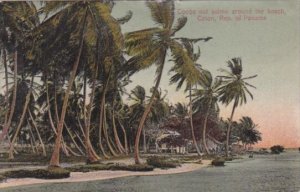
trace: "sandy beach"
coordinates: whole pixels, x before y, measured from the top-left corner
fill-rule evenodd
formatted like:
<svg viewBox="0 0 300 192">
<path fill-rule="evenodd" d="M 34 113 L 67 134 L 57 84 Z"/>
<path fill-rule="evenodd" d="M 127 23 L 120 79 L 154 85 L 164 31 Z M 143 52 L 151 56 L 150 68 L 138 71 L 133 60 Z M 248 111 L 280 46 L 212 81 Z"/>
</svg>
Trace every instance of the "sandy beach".
<svg viewBox="0 0 300 192">
<path fill-rule="evenodd" d="M 123 177 L 132 176 L 143 176 L 158 175 L 175 174 L 189 172 L 197 170 L 201 168 L 209 166 L 211 162 L 210 160 L 202 160 L 202 164 L 191 163 L 183 164 L 179 167 L 165 170 L 156 168 L 154 171 L 146 172 L 142 172 L 120 171 L 99 171 L 83 173 L 79 172 L 72 172 L 70 177 L 65 179 L 54 179 L 50 180 L 44 179 L 24 178 L 20 179 L 8 179 L 4 182 L 0 184 L 0 189 L 3 188 L 20 186 L 27 185 L 35 184 L 50 183 L 60 183 L 81 182 L 86 181 L 103 180 Z"/>
</svg>

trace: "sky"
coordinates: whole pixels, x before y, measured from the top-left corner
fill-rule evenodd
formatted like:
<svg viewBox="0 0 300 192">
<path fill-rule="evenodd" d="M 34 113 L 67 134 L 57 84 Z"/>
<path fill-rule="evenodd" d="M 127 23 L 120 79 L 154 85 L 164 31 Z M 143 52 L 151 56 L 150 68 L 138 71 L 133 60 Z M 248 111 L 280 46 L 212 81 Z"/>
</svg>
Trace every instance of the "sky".
<svg viewBox="0 0 300 192">
<path fill-rule="evenodd" d="M 286 147 L 300 147 L 300 50 L 300 1 L 295 0 L 277 1 L 244 1 L 176 1 L 175 6 L 176 18 L 185 15 L 188 19 L 187 25 L 176 35 L 180 37 L 196 38 L 201 37 L 213 37 L 213 39 L 205 43 L 199 43 L 201 50 L 201 56 L 198 62 L 206 69 L 210 70 L 214 76 L 220 75 L 219 68 L 227 68 L 226 61 L 236 57 L 242 57 L 244 77 L 257 74 L 257 78 L 248 81 L 258 88 L 251 90 L 254 96 L 254 100 L 249 99 L 247 104 L 238 108 L 233 120 L 238 120 L 243 116 L 250 116 L 258 126 L 259 130 L 262 134 L 263 140 L 256 147 L 268 147 L 275 144 L 280 144 Z M 116 2 L 113 12 L 114 17 L 124 16 L 130 9 L 134 14 L 130 21 L 122 26 L 122 32 L 128 32 L 152 27 L 156 24 L 151 20 L 150 13 L 144 2 L 138 1 L 127 1 L 123 2 Z M 188 102 L 184 90 L 176 91 L 175 86 L 169 84 L 170 75 L 168 72 L 172 63 L 167 61 L 160 87 L 168 92 L 168 99 L 170 103 L 183 102 Z M 148 91 L 154 84 L 155 68 L 150 68 L 135 74 L 132 78 L 132 82 L 126 89 L 131 90 L 137 85 L 143 85 Z M 226 107 L 220 104 L 221 110 L 220 116 L 227 119 L 230 114 L 232 105 Z M 232 11 L 239 11 L 235 16 Z M 241 15 L 240 21 L 237 16 Z M 251 16 L 252 20 L 248 20 Z"/>
</svg>

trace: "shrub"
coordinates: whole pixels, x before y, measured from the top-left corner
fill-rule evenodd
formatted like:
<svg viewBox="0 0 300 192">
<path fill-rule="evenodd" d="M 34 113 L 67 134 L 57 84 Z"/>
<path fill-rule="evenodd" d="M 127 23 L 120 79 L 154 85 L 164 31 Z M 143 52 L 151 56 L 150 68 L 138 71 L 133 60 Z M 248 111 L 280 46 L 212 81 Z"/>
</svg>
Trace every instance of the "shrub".
<svg viewBox="0 0 300 192">
<path fill-rule="evenodd" d="M 57 179 L 66 178 L 70 177 L 70 171 L 67 170 L 59 167 L 50 167 L 52 168 L 45 169 L 27 170 L 18 170 L 8 171 L 4 173 L 4 176 L 7 178 L 32 178 L 51 179 Z"/>
<path fill-rule="evenodd" d="M 147 164 L 153 166 L 153 167 L 162 168 L 177 168 L 175 167 L 179 166 L 179 164 L 174 162 L 169 162 L 165 159 L 167 158 L 161 158 L 157 156 L 152 156 L 148 158 L 147 159 Z"/>
<path fill-rule="evenodd" d="M 153 171 L 154 167 L 150 165 L 144 164 L 137 164 L 129 165 L 125 165 L 115 164 L 117 165 L 112 165 L 110 168 L 110 170 L 119 170 L 134 171 Z"/>
<path fill-rule="evenodd" d="M 273 154 L 278 154 L 284 151 L 284 147 L 280 145 L 275 145 L 270 148 L 270 149 Z"/>
<path fill-rule="evenodd" d="M 214 166 L 224 166 L 225 162 L 225 159 L 223 158 L 217 158 L 213 160 L 211 164 Z"/>
</svg>

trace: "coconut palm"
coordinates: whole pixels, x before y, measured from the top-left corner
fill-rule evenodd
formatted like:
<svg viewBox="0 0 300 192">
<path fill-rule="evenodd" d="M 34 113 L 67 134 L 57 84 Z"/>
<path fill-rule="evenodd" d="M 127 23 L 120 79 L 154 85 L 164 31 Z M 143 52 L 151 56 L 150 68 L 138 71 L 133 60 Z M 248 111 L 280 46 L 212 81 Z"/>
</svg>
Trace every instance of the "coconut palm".
<svg viewBox="0 0 300 192">
<path fill-rule="evenodd" d="M 184 65 L 182 73 L 192 82 L 198 80 L 199 75 L 199 71 L 195 69 L 193 62 L 183 47 L 175 37 L 176 33 L 185 26 L 187 19 L 186 17 L 182 17 L 178 18 L 177 22 L 174 26 L 175 12 L 174 1 L 165 1 L 163 2 L 148 2 L 146 3 L 151 12 L 152 19 L 158 27 L 149 28 L 128 33 L 125 36 L 125 44 L 128 54 L 133 57 L 129 59 L 128 64 L 134 70 L 142 70 L 154 65 L 156 66 L 156 74 L 155 83 L 151 97 L 140 120 L 135 140 L 135 147 L 134 156 L 136 165 L 140 163 L 139 152 L 139 143 L 141 134 L 148 115 L 155 99 L 155 95 L 158 90 L 165 64 L 166 57 L 169 50 L 172 52 L 173 57 L 175 56 L 183 60 L 182 65 Z"/>
<path fill-rule="evenodd" d="M 14 114 L 17 97 L 17 75 L 21 72 L 18 72 L 18 67 L 21 66 L 22 67 L 24 63 L 24 55 L 26 55 L 23 49 L 26 45 L 25 40 L 30 34 L 32 30 L 37 26 L 38 22 L 37 12 L 36 8 L 32 2 L 1 2 L 0 5 L 0 49 L 3 56 L 4 65 L 5 69 L 6 95 L 6 105 L 8 106 L 8 84 L 7 55 L 11 57 L 14 63 L 11 68 L 14 73 L 13 98 L 11 101 L 11 104 L 9 108 L 7 107 L 7 111 L 5 121 L 2 132 L 0 136 L 0 142 L 4 138 L 9 131 Z"/>
<path fill-rule="evenodd" d="M 202 139 L 203 145 L 207 154 L 210 154 L 206 141 L 206 137 L 207 123 L 209 116 L 212 112 L 212 111 L 216 112 L 219 110 L 218 103 L 218 89 L 221 83 L 221 80 L 217 77 L 214 81 L 210 72 L 208 71 L 204 71 L 203 73 L 206 77 L 206 81 L 203 82 L 201 88 L 197 89 L 195 89 L 192 95 L 194 99 L 193 100 L 193 105 L 195 108 L 196 112 L 205 111 L 205 113 L 202 132 Z"/>
<path fill-rule="evenodd" d="M 218 90 L 220 97 L 219 96 L 219 101 L 227 106 L 232 102 L 233 102 L 233 106 L 227 129 L 226 140 L 226 156 L 228 156 L 229 146 L 229 142 L 231 130 L 232 122 L 235 110 L 240 105 L 246 104 L 247 102 L 247 95 L 249 95 L 253 100 L 253 96 L 252 94 L 248 88 L 249 87 L 255 88 L 255 87 L 247 82 L 245 81 L 254 78 L 258 75 L 256 75 L 245 77 L 242 76 L 243 69 L 242 66 L 242 62 L 241 58 L 234 58 L 228 61 L 227 61 L 230 71 L 223 69 L 219 70 L 224 73 L 226 74 L 223 76 L 218 76 L 223 79 L 222 80 L 222 84 Z"/>
<path fill-rule="evenodd" d="M 261 133 L 256 129 L 258 126 L 259 125 L 256 125 L 250 117 L 244 116 L 240 121 L 238 128 L 239 129 L 238 131 L 239 135 L 238 135 L 240 140 L 245 146 L 250 144 L 251 145 L 256 143 L 262 139 L 261 137 Z"/>
<path fill-rule="evenodd" d="M 179 57 L 175 57 L 174 62 L 177 64 L 170 70 L 175 73 L 171 78 L 170 83 L 172 84 L 177 83 L 177 90 L 181 88 L 184 83 L 186 83 L 186 87 L 185 91 L 189 90 L 189 96 L 190 114 L 189 112 L 190 120 L 190 124 L 192 135 L 193 142 L 196 149 L 198 155 L 201 156 L 201 153 L 197 143 L 194 131 L 193 116 L 193 112 L 192 91 L 192 87 L 198 84 L 202 85 L 203 84 L 208 83 L 206 78 L 209 76 L 205 75 L 206 71 L 201 68 L 201 65 L 196 63 L 197 61 L 200 57 L 200 49 L 198 46 L 198 52 L 194 54 L 194 44 L 198 42 L 198 41 L 202 41 L 206 42 L 213 38 L 209 37 L 207 38 L 192 39 L 184 38 L 178 38 L 181 42 L 186 50 L 188 55 L 192 60 L 193 61 L 196 68 L 200 73 L 199 74 L 199 80 L 195 82 L 191 82 L 189 78 L 187 78 L 183 72 L 185 67 L 183 64 L 183 60 Z"/>
</svg>

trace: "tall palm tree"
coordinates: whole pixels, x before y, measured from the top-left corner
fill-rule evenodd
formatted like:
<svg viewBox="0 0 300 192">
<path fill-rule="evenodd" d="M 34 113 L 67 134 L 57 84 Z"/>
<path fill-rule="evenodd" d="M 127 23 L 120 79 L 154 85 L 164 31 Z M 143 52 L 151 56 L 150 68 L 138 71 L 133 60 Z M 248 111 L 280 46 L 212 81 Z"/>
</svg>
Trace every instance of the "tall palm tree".
<svg viewBox="0 0 300 192">
<path fill-rule="evenodd" d="M 170 83 L 172 84 L 177 83 L 177 90 L 181 88 L 185 81 L 186 87 L 185 91 L 189 90 L 189 103 L 190 109 L 189 114 L 190 118 L 190 124 L 193 142 L 196 149 L 198 155 L 201 156 L 201 153 L 197 143 L 194 131 L 193 116 L 193 112 L 192 91 L 192 87 L 198 84 L 200 85 L 205 84 L 207 76 L 205 74 L 206 71 L 202 69 L 200 64 L 197 64 L 197 61 L 200 57 L 200 49 L 198 46 L 198 52 L 194 53 L 194 44 L 198 42 L 198 41 L 202 41 L 206 42 L 213 38 L 210 37 L 206 38 L 191 39 L 185 38 L 178 38 L 181 42 L 186 50 L 188 55 L 192 60 L 193 61 L 196 68 L 200 73 L 199 74 L 199 80 L 195 82 L 191 82 L 189 78 L 188 79 L 184 73 L 183 73 L 185 69 L 184 70 L 185 66 L 183 64 L 183 60 L 179 57 L 175 57 L 174 61 L 176 64 L 171 70 L 171 71 L 176 73 L 171 77 Z"/>
<path fill-rule="evenodd" d="M 202 140 L 204 148 L 207 154 L 210 154 L 209 150 L 207 146 L 206 137 L 207 123 L 209 115 L 214 111 L 216 112 L 219 110 L 218 105 L 218 89 L 222 81 L 218 78 L 216 78 L 214 82 L 212 76 L 209 71 L 204 71 L 205 76 L 207 81 L 203 82 L 201 88 L 199 89 L 195 89 L 192 95 L 194 97 L 193 102 L 196 109 L 196 112 L 199 112 L 205 110 L 205 114 L 204 119 L 202 133 Z"/>
<path fill-rule="evenodd" d="M 227 130 L 226 139 L 226 156 L 228 156 L 229 148 L 229 142 L 231 130 L 232 122 L 235 110 L 240 105 L 246 104 L 247 102 L 247 95 L 248 95 L 253 99 L 253 94 L 249 91 L 248 87 L 250 87 L 255 88 L 255 87 L 247 82 L 245 81 L 254 78 L 258 75 L 256 75 L 245 77 L 242 76 L 243 69 L 242 65 L 242 61 L 241 58 L 234 58 L 228 61 L 227 61 L 230 71 L 223 69 L 219 70 L 224 73 L 226 74 L 223 76 L 218 76 L 223 79 L 222 80 L 222 84 L 218 90 L 220 96 L 219 98 L 220 102 L 226 105 L 227 106 L 232 102 L 233 102 L 233 106 Z"/>
<path fill-rule="evenodd" d="M 152 20 L 159 26 L 142 30 L 132 32 L 125 34 L 125 44 L 128 54 L 133 57 L 129 59 L 128 64 L 135 70 L 142 70 L 154 65 L 156 66 L 156 74 L 155 83 L 151 97 L 140 120 L 135 140 L 134 158 L 136 164 L 140 164 L 139 151 L 139 146 L 140 138 L 145 122 L 153 104 L 161 80 L 167 54 L 168 50 L 172 51 L 172 55 L 179 57 L 185 62 L 181 63 L 185 66 L 183 72 L 185 76 L 192 81 L 197 81 L 199 72 L 195 68 L 192 61 L 187 54 L 183 47 L 174 36 L 178 31 L 184 27 L 187 21 L 186 17 L 178 18 L 177 22 L 174 26 L 175 12 L 174 1 L 165 1 L 163 2 L 148 2 L 146 3 L 151 12 Z"/>
<path fill-rule="evenodd" d="M 20 51 L 25 45 L 24 40 L 28 37 L 31 32 L 31 30 L 35 28 L 38 23 L 37 11 L 36 8 L 32 2 L 1 2 L 0 5 L 0 49 L 3 55 L 4 64 L 5 70 L 6 88 L 6 92 L 7 106 L 8 104 L 8 94 L 7 65 L 7 61 L 6 57 L 7 55 L 11 56 L 14 64 L 12 68 L 14 75 L 14 83 L 13 98 L 10 106 L 7 110 L 5 121 L 2 132 L 0 136 L 0 141 L 4 140 L 3 139 L 9 131 L 14 113 L 17 97 L 17 75 L 19 74 L 18 69 L 18 65 L 23 65 L 23 58 L 26 53 L 23 52 L 19 53 L 19 49 Z M 21 60 L 20 64 L 17 62 Z"/>
</svg>

